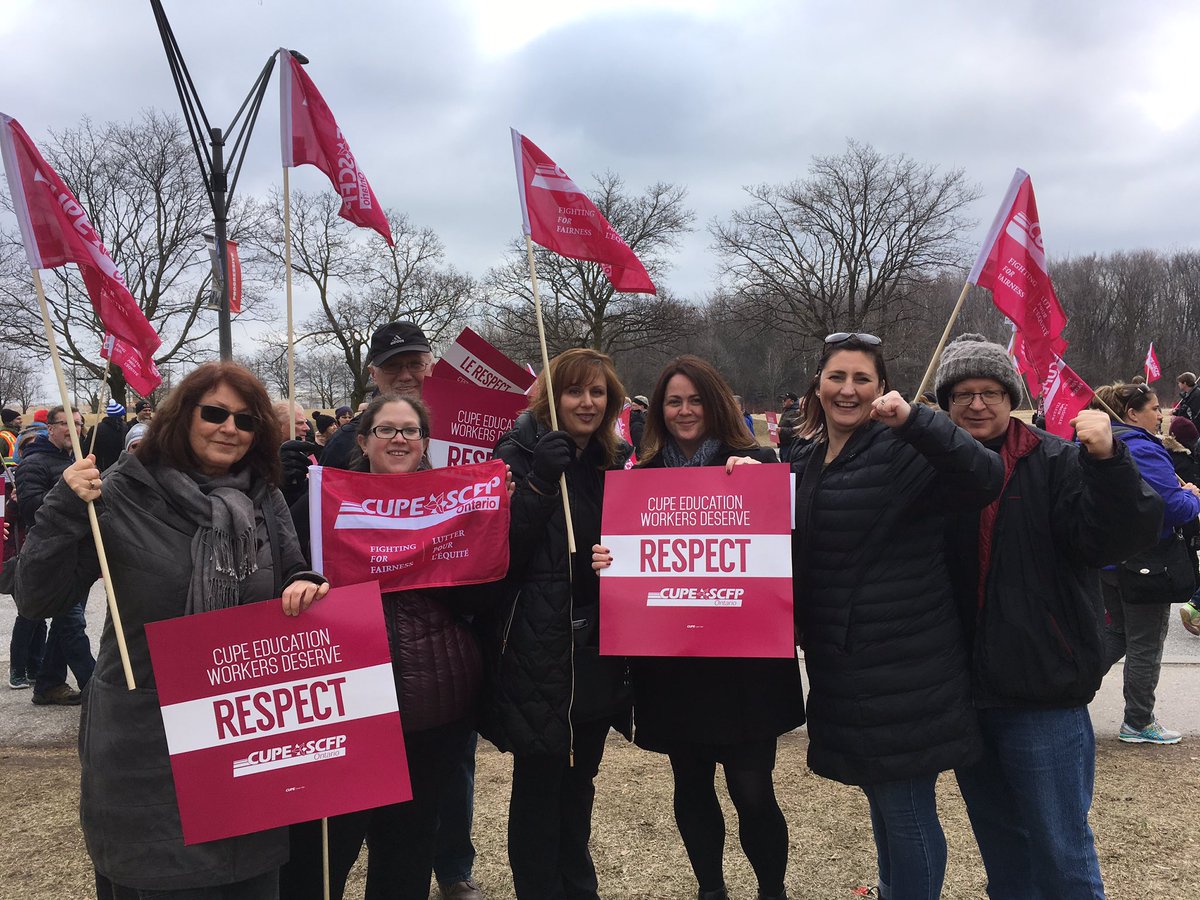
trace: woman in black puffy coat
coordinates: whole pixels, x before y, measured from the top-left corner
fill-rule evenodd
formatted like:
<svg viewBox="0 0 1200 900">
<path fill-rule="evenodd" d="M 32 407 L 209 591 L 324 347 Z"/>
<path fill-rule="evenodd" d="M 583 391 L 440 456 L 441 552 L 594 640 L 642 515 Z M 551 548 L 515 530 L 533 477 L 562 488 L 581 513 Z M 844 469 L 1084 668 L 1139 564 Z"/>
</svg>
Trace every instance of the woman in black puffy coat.
<svg viewBox="0 0 1200 900">
<path fill-rule="evenodd" d="M 802 432 L 814 439 L 792 461 L 797 480 L 793 570 L 797 624 L 810 682 L 808 703 L 809 765 L 817 775 L 862 787 L 868 799 L 878 856 L 880 896 L 894 900 L 938 898 L 944 877 L 947 849 L 935 806 L 934 788 L 938 773 L 970 763 L 980 753 L 980 737 L 971 698 L 966 654 L 943 553 L 944 523 L 948 511 L 985 508 L 1001 491 L 1003 474 L 1000 459 L 942 414 L 922 405 L 911 406 L 889 387 L 879 339 L 873 335 L 840 333 L 827 336 L 821 363 L 805 398 Z"/>
<path fill-rule="evenodd" d="M 772 778 L 778 736 L 804 724 L 804 712 L 799 669 L 796 659 L 744 659 L 647 657 L 633 661 L 637 745 L 668 756 L 673 770 L 675 818 L 699 886 L 699 900 L 726 900 L 722 856 L 726 827 L 715 789 L 716 764 L 720 763 L 737 813 L 741 845 L 755 871 L 761 900 L 786 897 L 784 882 L 788 851 L 787 824 L 776 800 Z M 773 449 L 760 447 L 745 427 L 730 387 L 709 362 L 687 354 L 671 361 L 660 375 L 649 408 L 639 468 L 725 466 L 727 471 L 740 461 L 777 462 Z M 596 567 L 605 568 L 612 562 L 606 547 L 596 547 Z"/>
<path fill-rule="evenodd" d="M 480 733 L 514 757 L 507 849 L 518 900 L 598 899 L 596 875 L 588 847 L 596 777 L 610 726 L 629 734 L 631 699 L 625 659 L 599 656 L 599 581 L 591 566 L 591 547 L 599 540 L 604 471 L 623 467 L 632 449 L 617 437 L 614 426 L 625 393 L 608 356 L 589 349 L 571 349 L 552 359 L 549 367 L 559 430 L 553 430 L 544 375 L 535 388 L 529 408 L 499 441 L 495 454 L 510 466 L 515 484 L 511 507 L 510 567 L 505 586 L 506 601 L 490 625 L 485 647 L 490 673 Z M 577 552 L 569 553 L 560 478 L 565 477 Z"/>
</svg>

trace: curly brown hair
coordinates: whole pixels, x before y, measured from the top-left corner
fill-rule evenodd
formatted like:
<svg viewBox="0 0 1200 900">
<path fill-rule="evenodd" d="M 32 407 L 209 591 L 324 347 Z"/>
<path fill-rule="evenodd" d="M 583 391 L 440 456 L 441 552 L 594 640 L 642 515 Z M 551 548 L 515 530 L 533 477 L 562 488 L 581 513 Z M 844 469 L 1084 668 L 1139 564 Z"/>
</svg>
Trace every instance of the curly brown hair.
<svg viewBox="0 0 1200 900">
<path fill-rule="evenodd" d="M 759 447 L 756 439 L 749 434 L 731 389 L 721 374 L 708 361 L 693 355 L 683 355 L 670 361 L 660 375 L 650 400 L 638 460 L 639 465 L 646 465 L 661 451 L 668 436 L 663 409 L 668 382 L 676 375 L 683 375 L 691 381 L 700 397 L 704 411 L 705 437 L 715 438 L 724 446 L 735 449 L 751 449 Z"/>
<path fill-rule="evenodd" d="M 613 425 L 621 411 L 625 393 L 610 356 L 589 348 L 574 348 L 559 354 L 550 361 L 549 369 L 554 391 L 554 399 L 556 410 L 563 394 L 569 387 L 587 385 L 598 374 L 605 380 L 607 394 L 605 411 L 600 424 L 592 439 L 600 445 L 603 451 L 603 467 L 607 468 L 616 463 L 619 438 Z M 537 421 L 547 428 L 551 425 L 549 401 L 545 387 L 545 374 L 538 377 L 528 408 Z"/>
<path fill-rule="evenodd" d="M 272 404 L 262 383 L 246 367 L 230 362 L 210 362 L 200 366 L 187 375 L 167 396 L 150 422 L 145 436 L 133 452 L 145 464 L 160 464 L 182 471 L 198 471 L 199 462 L 191 448 L 190 438 L 193 412 L 205 394 L 223 384 L 235 391 L 247 405 L 247 412 L 257 420 L 252 443 L 245 456 L 230 468 L 234 473 L 249 468 L 254 475 L 277 487 L 280 482 L 279 431 Z"/>
</svg>

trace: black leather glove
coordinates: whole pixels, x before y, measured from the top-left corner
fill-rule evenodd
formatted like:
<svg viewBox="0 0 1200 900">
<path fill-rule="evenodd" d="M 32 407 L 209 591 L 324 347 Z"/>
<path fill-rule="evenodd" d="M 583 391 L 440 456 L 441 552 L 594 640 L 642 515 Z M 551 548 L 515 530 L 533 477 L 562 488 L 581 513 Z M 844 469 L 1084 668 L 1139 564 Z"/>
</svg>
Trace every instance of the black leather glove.
<svg viewBox="0 0 1200 900">
<path fill-rule="evenodd" d="M 569 434 L 561 430 L 547 433 L 538 442 L 534 449 L 531 478 L 536 488 L 544 493 L 556 491 L 560 477 L 575 457 L 576 444 Z"/>
<path fill-rule="evenodd" d="M 301 440 L 290 440 L 284 442 L 280 448 L 280 457 L 282 466 L 283 486 L 289 488 L 295 488 L 306 482 L 309 468 L 312 463 L 311 457 L 320 457 L 322 448 L 314 443 Z"/>
</svg>

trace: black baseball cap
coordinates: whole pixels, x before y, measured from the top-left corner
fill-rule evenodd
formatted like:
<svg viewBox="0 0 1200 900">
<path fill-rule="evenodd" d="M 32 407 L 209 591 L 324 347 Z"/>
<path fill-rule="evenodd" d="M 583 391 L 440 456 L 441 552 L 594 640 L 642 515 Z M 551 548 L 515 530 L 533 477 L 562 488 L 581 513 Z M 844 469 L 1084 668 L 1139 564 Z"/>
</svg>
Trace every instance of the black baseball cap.
<svg viewBox="0 0 1200 900">
<path fill-rule="evenodd" d="M 378 366 L 399 353 L 417 351 L 432 353 L 432 349 L 422 329 L 413 322 L 401 321 L 387 324 L 378 329 L 372 337 L 368 364 Z"/>
<path fill-rule="evenodd" d="M 780 394 L 778 399 L 789 399 L 793 401 L 798 401 L 799 399 L 798 395 L 793 392 L 785 392 Z"/>
<path fill-rule="evenodd" d="M 147 400 L 144 399 L 137 402 L 135 406 L 135 412 L 139 413 L 146 410 L 152 410 L 151 403 Z"/>
</svg>

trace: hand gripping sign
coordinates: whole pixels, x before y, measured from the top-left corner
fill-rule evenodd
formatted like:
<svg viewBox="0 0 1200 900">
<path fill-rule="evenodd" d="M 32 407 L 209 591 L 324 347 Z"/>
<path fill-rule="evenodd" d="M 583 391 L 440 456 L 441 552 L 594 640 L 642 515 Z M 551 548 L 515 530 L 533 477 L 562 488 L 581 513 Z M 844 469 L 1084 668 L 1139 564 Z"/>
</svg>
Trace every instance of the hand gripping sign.
<svg viewBox="0 0 1200 900">
<path fill-rule="evenodd" d="M 146 629 L 186 845 L 409 800 L 412 796 L 379 589 L 375 583 L 336 589 L 297 618 L 283 615 L 279 599 L 147 624 Z"/>
<path fill-rule="evenodd" d="M 612 552 L 613 566 L 601 572 L 600 651 L 603 655 L 788 658 L 794 655 L 792 603 L 789 473 L 787 465 L 741 465 L 728 475 L 722 467 L 638 470 L 606 474 L 601 542 Z"/>
<path fill-rule="evenodd" d="M 502 579 L 508 568 L 509 503 L 506 485 L 506 465 L 500 460 L 485 463 L 405 474 L 371 474 L 312 466 L 309 477 L 310 531 L 313 566 L 337 586 L 375 578 L 383 591 L 482 583 Z"/>
</svg>

